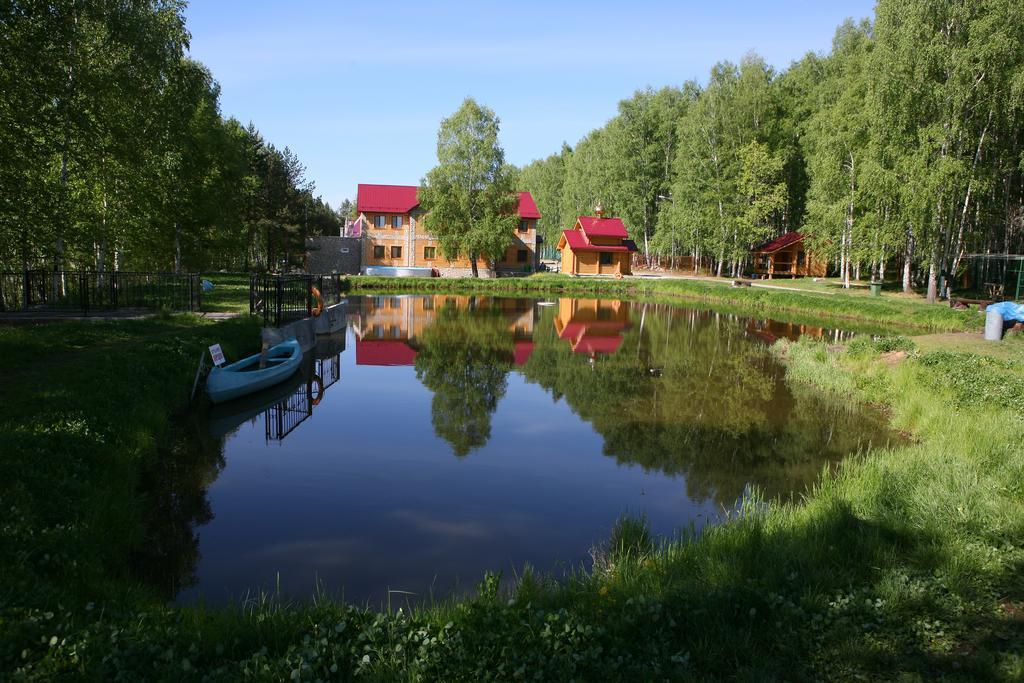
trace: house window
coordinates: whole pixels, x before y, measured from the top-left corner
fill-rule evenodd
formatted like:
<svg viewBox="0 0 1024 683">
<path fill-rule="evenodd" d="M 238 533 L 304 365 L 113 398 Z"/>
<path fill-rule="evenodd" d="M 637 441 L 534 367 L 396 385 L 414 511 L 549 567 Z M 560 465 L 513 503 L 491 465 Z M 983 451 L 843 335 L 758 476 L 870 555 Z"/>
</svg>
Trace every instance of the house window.
<svg viewBox="0 0 1024 683">
<path fill-rule="evenodd" d="M 401 337 L 401 333 L 400 328 L 396 325 L 391 325 L 389 328 L 389 336 L 393 339 L 397 339 Z"/>
<path fill-rule="evenodd" d="M 797 257 L 797 262 L 798 266 L 804 266 L 805 264 L 805 252 L 801 251 L 799 251 Z"/>
<path fill-rule="evenodd" d="M 528 260 L 528 250 L 522 249 L 517 251 L 517 263 L 526 263 Z"/>
<path fill-rule="evenodd" d="M 424 247 L 423 257 L 427 260 L 431 260 L 435 259 L 436 255 L 436 247 L 429 246 Z"/>
<path fill-rule="evenodd" d="M 373 324 L 373 333 L 374 337 L 379 338 L 383 338 L 384 330 L 384 326 L 381 324 Z"/>
<path fill-rule="evenodd" d="M 402 246 L 392 246 L 390 250 L 390 254 L 392 259 L 401 258 L 402 250 Z"/>
<path fill-rule="evenodd" d="M 374 224 L 376 228 L 384 228 L 386 223 L 386 217 L 383 215 L 376 215 L 374 218 Z"/>
<path fill-rule="evenodd" d="M 401 215 L 393 215 L 391 219 L 391 224 L 393 228 L 397 229 L 402 227 L 403 220 Z"/>
<path fill-rule="evenodd" d="M 373 255 L 375 259 L 383 259 L 385 256 L 385 247 L 382 245 L 374 245 L 373 250 Z"/>
<path fill-rule="evenodd" d="M 610 252 L 600 252 L 600 264 L 605 265 L 611 265 L 613 262 L 613 254 Z"/>
<path fill-rule="evenodd" d="M 522 219 L 519 224 L 518 229 L 519 232 L 527 232 L 529 229 L 529 224 L 528 220 Z"/>
</svg>

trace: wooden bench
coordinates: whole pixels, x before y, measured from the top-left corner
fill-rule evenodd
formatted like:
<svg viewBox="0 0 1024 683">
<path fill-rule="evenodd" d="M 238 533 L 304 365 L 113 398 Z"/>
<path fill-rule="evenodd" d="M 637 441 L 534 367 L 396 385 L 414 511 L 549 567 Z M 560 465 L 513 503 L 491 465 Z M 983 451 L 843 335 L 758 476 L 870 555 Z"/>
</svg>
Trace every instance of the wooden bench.
<svg viewBox="0 0 1024 683">
<path fill-rule="evenodd" d="M 979 311 L 985 311 L 987 306 L 995 302 L 991 300 L 975 299 L 951 296 L 949 299 L 949 304 L 951 308 L 960 309 L 969 309 L 971 305 L 977 305 Z"/>
</svg>

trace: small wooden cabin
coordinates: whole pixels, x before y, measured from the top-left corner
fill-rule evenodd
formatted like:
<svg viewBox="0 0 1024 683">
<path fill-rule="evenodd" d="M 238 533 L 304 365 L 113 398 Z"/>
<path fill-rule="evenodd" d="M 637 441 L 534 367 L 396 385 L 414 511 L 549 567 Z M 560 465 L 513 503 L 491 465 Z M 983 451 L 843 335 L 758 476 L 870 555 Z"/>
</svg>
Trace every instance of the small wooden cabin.
<svg viewBox="0 0 1024 683">
<path fill-rule="evenodd" d="M 614 353 L 623 342 L 623 332 L 630 325 L 629 312 L 629 302 L 614 300 L 582 299 L 560 298 L 558 312 L 554 322 L 556 331 L 560 339 L 567 341 L 575 353 L 584 353 L 592 357 Z"/>
<path fill-rule="evenodd" d="M 561 253 L 561 272 L 577 275 L 631 275 L 631 256 L 637 249 L 635 243 L 628 239 L 628 233 L 620 217 L 604 218 L 602 209 L 599 205 L 596 216 L 579 216 L 572 230 L 563 231 L 556 249 Z"/>
<path fill-rule="evenodd" d="M 825 261 L 818 259 L 805 247 L 803 234 L 792 231 L 752 249 L 753 268 L 756 275 L 770 279 L 774 277 L 825 277 L 827 270 L 827 265 Z"/>
</svg>

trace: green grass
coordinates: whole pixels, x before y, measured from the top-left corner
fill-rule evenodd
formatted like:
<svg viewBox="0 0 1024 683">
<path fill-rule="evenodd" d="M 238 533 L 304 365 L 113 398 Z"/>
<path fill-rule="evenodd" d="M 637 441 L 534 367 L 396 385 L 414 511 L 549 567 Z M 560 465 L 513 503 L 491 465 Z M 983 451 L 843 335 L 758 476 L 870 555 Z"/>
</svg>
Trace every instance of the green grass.
<svg viewBox="0 0 1024 683">
<path fill-rule="evenodd" d="M 249 275 L 245 274 L 212 273 L 202 275 L 203 279 L 208 280 L 214 284 L 213 290 L 202 295 L 202 310 L 206 312 L 222 312 L 249 313 Z"/>
<path fill-rule="evenodd" d="M 926 304 L 917 299 L 899 295 L 872 297 L 841 291 L 831 294 L 747 287 L 733 288 L 725 281 L 691 280 L 660 278 L 629 278 L 622 280 L 606 278 L 584 278 L 550 274 L 539 274 L 530 277 L 489 279 L 449 278 L 393 278 L 354 276 L 347 279 L 351 292 L 449 292 L 506 295 L 550 295 L 597 296 L 667 300 L 701 305 L 759 317 L 773 317 L 789 320 L 794 316 L 805 316 L 821 321 L 830 321 L 836 326 L 857 323 L 903 329 L 909 333 L 980 330 L 984 319 L 977 311 L 952 310 L 945 304 Z"/>
<path fill-rule="evenodd" d="M 0 330 L 0 353 L 24 344 L 41 349 L 49 337 L 71 360 L 23 367 L 5 385 L 0 490 L 4 513 L 0 573 L 0 670 L 15 679 L 50 680 L 61 676 L 97 680 L 307 680 L 364 677 L 374 680 L 936 680 L 1020 680 L 1024 675 L 1024 454 L 1018 402 L 1024 378 L 1024 345 L 1017 344 L 974 380 L 979 356 L 887 338 L 837 352 L 817 342 L 783 343 L 775 348 L 789 366 L 788 380 L 887 406 L 894 426 L 913 436 L 908 445 L 849 458 L 795 504 L 751 498 L 728 523 L 674 539 L 652 539 L 641 520 L 622 520 L 596 569 L 557 583 L 527 571 L 506 592 L 495 575 L 485 576 L 475 597 L 408 611 L 374 613 L 322 598 L 312 605 L 288 606 L 268 597 L 243 607 L 220 610 L 167 607 L 126 576 L 123 556 L 132 545 L 141 503 L 132 496 L 139 468 L 156 456 L 169 428 L 168 414 L 183 403 L 198 349 L 217 338 L 235 355 L 255 339 L 255 326 L 246 319 L 211 325 L 181 317 L 166 321 L 103 323 L 113 340 L 91 350 L 82 335 L 104 332 L 72 326 Z M 894 350 L 909 354 L 897 365 L 880 355 Z"/>
</svg>

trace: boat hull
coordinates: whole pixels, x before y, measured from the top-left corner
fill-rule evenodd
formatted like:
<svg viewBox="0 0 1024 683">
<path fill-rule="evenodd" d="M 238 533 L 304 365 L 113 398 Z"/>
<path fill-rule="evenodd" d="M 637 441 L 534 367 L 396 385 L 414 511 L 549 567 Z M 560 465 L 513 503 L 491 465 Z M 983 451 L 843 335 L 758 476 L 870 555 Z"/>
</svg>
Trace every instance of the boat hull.
<svg viewBox="0 0 1024 683">
<path fill-rule="evenodd" d="M 290 339 L 269 349 L 266 351 L 267 367 L 258 369 L 261 354 L 256 354 L 232 364 L 211 370 L 206 386 L 208 395 L 213 403 L 221 403 L 271 387 L 287 379 L 299 369 L 302 357 L 302 350 L 296 339 Z"/>
</svg>

